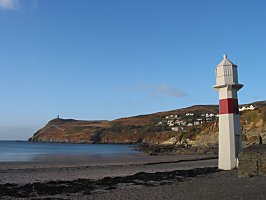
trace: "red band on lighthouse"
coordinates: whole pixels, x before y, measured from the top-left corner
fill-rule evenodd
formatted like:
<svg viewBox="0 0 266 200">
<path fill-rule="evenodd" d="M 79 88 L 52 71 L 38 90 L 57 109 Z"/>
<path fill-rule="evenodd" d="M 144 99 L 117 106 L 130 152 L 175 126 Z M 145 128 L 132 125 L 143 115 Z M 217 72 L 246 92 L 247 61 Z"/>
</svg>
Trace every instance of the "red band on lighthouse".
<svg viewBox="0 0 266 200">
<path fill-rule="evenodd" d="M 227 99 L 221 99 L 219 102 L 219 114 L 239 114 L 238 100 L 237 99 L 229 98 Z"/>
</svg>

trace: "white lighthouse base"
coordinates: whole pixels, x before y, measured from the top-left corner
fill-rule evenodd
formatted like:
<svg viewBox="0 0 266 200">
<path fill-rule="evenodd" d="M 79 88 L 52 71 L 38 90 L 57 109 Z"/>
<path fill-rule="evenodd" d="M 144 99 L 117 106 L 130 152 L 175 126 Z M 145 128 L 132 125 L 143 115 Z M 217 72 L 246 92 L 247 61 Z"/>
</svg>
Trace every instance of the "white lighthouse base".
<svg viewBox="0 0 266 200">
<path fill-rule="evenodd" d="M 230 170 L 234 169 L 237 165 L 237 162 L 236 155 L 239 150 L 240 143 L 241 135 L 237 135 L 239 134 L 240 127 L 239 116 L 235 114 L 221 114 L 223 115 L 219 115 L 219 155 L 218 168 L 224 170 Z"/>
</svg>

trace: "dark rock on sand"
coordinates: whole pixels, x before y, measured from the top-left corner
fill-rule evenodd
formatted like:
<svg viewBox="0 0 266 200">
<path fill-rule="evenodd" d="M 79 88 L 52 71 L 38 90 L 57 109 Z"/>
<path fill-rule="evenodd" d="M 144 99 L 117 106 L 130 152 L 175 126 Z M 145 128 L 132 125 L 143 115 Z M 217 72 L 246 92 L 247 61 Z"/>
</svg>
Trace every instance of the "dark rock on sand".
<svg viewBox="0 0 266 200">
<path fill-rule="evenodd" d="M 263 144 L 259 145 L 253 145 L 243 149 L 243 151 L 239 156 L 239 164 L 238 173 L 239 177 L 245 177 L 262 176 L 266 176 L 266 145 L 261 145 Z"/>
<path fill-rule="evenodd" d="M 152 144 L 145 143 L 138 145 L 136 148 L 136 150 L 140 151 L 152 156 L 153 155 L 163 154 L 164 155 L 170 154 L 187 155 L 218 155 L 218 146 L 196 146 L 194 147 L 187 144 L 177 145 L 168 145 Z"/>
<path fill-rule="evenodd" d="M 160 185 L 171 184 L 171 180 L 178 181 L 176 180 L 183 181 L 190 177 L 194 177 L 207 175 L 213 173 L 219 172 L 218 168 L 201 168 L 197 169 L 185 170 L 180 170 L 168 172 L 164 172 L 148 173 L 141 172 L 131 176 L 120 177 L 116 177 L 112 178 L 108 177 L 98 180 L 84 179 L 80 179 L 72 181 L 51 181 L 42 183 L 38 182 L 30 184 L 23 185 L 11 184 L 0 184 L 0 197 L 7 198 L 35 198 L 51 196 L 73 194 L 77 193 L 85 195 L 89 195 L 98 190 L 109 190 L 116 189 L 116 185 L 117 186 L 121 184 L 132 185 L 142 185 L 150 187 Z"/>
</svg>

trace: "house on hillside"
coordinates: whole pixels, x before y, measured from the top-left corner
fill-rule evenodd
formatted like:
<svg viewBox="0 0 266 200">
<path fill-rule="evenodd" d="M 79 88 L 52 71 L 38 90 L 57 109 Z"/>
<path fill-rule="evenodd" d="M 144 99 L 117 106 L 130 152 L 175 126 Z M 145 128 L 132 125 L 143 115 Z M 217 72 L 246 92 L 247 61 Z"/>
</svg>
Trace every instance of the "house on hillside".
<svg viewBox="0 0 266 200">
<path fill-rule="evenodd" d="M 244 105 L 241 109 L 240 107 L 239 110 L 240 112 L 248 110 L 255 110 L 256 108 L 252 105 L 245 107 Z"/>
<path fill-rule="evenodd" d="M 200 122 L 199 121 L 195 121 L 194 124 L 194 126 L 196 126 L 200 124 Z"/>
<path fill-rule="evenodd" d="M 161 120 L 160 123 L 159 121 L 157 125 L 163 125 L 163 122 Z"/>
<path fill-rule="evenodd" d="M 174 121 L 172 120 L 168 120 L 170 121 L 167 121 L 168 126 L 174 126 Z"/>
</svg>

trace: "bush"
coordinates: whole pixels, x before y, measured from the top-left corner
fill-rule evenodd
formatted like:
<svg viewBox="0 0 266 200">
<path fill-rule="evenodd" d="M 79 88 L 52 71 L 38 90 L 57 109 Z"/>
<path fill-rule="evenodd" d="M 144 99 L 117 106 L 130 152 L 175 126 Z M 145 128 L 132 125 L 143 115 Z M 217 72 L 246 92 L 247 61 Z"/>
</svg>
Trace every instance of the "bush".
<svg viewBox="0 0 266 200">
<path fill-rule="evenodd" d="M 261 111 L 262 117 L 264 122 L 266 122 L 266 107 L 264 107 Z"/>
</svg>

